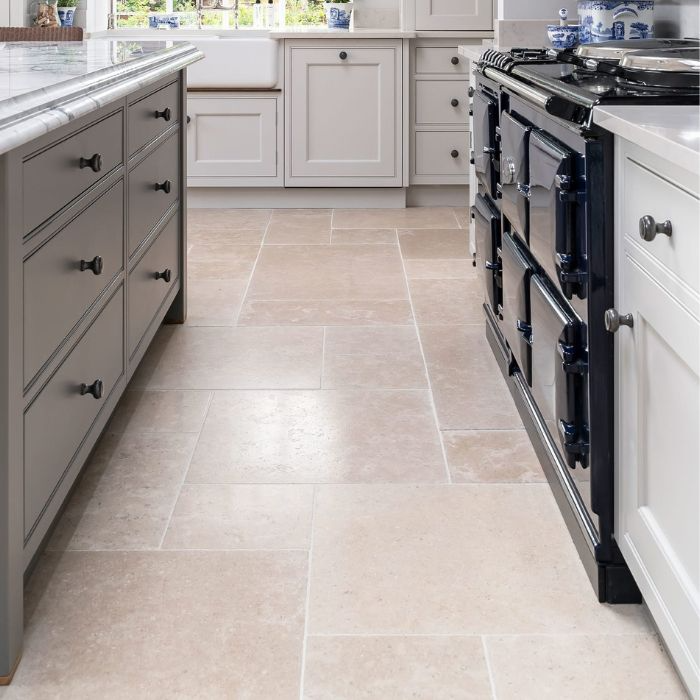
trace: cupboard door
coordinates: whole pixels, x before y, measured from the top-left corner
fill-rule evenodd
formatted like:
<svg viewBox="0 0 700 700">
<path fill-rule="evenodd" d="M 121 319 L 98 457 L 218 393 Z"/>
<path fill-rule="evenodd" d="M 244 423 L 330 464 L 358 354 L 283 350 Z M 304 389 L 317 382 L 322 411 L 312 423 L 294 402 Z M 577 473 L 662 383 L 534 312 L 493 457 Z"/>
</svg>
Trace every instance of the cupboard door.
<svg viewBox="0 0 700 700">
<path fill-rule="evenodd" d="M 398 44 L 364 47 L 338 45 L 331 47 L 292 47 L 288 52 L 290 88 L 287 99 L 289 105 L 287 131 L 289 162 L 286 185 L 291 186 L 344 186 L 401 185 L 401 56 Z"/>
<path fill-rule="evenodd" d="M 491 30 L 493 26 L 493 0 L 416 0 L 416 30 L 448 30 L 452 31 L 471 30 Z"/>
</svg>

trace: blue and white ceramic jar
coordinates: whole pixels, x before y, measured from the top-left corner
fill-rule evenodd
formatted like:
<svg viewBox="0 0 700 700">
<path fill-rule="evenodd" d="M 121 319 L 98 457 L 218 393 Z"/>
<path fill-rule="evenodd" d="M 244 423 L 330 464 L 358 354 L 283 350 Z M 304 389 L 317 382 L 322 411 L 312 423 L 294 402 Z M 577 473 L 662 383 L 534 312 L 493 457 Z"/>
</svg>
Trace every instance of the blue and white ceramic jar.
<svg viewBox="0 0 700 700">
<path fill-rule="evenodd" d="M 352 2 L 343 3 L 335 2 L 331 2 L 325 4 L 328 27 L 332 29 L 349 29 L 353 6 Z"/>
<path fill-rule="evenodd" d="M 613 40 L 640 39 L 654 38 L 654 0 L 578 0 L 578 11 L 580 27 L 580 34 L 579 39 L 581 43 L 594 43 Z"/>
<path fill-rule="evenodd" d="M 57 9 L 60 22 L 62 26 L 67 27 L 73 27 L 74 18 L 76 7 L 58 7 Z"/>
</svg>

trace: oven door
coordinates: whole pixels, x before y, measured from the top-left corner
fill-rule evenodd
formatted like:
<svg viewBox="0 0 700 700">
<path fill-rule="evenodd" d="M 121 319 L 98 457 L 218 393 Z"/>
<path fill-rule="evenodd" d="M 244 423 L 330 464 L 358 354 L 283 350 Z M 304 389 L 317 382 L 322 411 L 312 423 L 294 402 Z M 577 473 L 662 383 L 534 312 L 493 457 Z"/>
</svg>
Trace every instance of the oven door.
<svg viewBox="0 0 700 700">
<path fill-rule="evenodd" d="M 527 241 L 529 236 L 528 217 L 529 203 L 528 150 L 531 128 L 522 123 L 505 111 L 501 116 L 500 132 L 501 140 L 500 177 L 500 188 L 502 196 L 501 210 L 510 223 L 513 230 L 517 232 L 523 241 Z"/>
<path fill-rule="evenodd" d="M 493 162 L 497 160 L 498 147 L 496 139 L 496 130 L 498 109 L 496 101 L 478 90 L 474 93 L 472 106 L 473 114 L 473 136 L 474 150 L 472 158 L 476 175 L 492 198 L 496 198 L 496 190 L 497 172 Z"/>
<path fill-rule="evenodd" d="M 471 208 L 475 226 L 476 265 L 484 280 L 487 301 L 494 312 L 498 313 L 498 306 L 501 302 L 501 263 L 497 252 L 500 245 L 500 215 L 493 205 L 482 194 L 477 194 L 475 205 Z"/>
<path fill-rule="evenodd" d="M 549 282 L 538 275 L 533 275 L 530 280 L 531 346 L 531 379 L 532 393 L 555 444 L 559 446 L 565 461 L 573 469 L 578 461 L 583 467 L 588 465 L 587 405 L 585 398 L 585 386 L 587 367 L 582 323 L 570 308 L 557 300 Z"/>
<path fill-rule="evenodd" d="M 566 298 L 571 299 L 574 294 L 582 298 L 586 297 L 585 278 L 581 271 L 582 255 L 586 245 L 578 228 L 577 206 L 581 206 L 583 194 L 574 188 L 574 153 L 542 132 L 533 131 L 529 141 L 529 195 L 530 209 L 529 246 L 533 255 L 552 280 L 557 283 Z"/>
<path fill-rule="evenodd" d="M 500 325 L 504 336 L 511 350 L 513 356 L 526 380 L 530 382 L 530 359 L 531 327 L 529 320 L 529 280 L 532 269 L 518 242 L 508 232 L 503 232 L 500 253 L 502 268 L 502 302 L 499 312 Z"/>
</svg>

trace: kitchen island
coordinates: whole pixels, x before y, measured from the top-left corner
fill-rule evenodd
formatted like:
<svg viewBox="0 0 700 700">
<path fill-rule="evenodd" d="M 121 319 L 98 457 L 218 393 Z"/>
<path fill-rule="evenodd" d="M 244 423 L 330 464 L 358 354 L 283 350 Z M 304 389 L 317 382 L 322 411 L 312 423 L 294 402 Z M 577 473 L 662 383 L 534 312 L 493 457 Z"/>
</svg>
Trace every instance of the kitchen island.
<svg viewBox="0 0 700 700">
<path fill-rule="evenodd" d="M 23 581 L 61 506 L 162 320 L 183 323 L 186 313 L 185 134 L 186 66 L 203 56 L 195 47 L 180 43 L 95 40 L 85 42 L 0 44 L 0 401 L 0 685 L 9 683 L 21 653 L 23 628 Z"/>
</svg>

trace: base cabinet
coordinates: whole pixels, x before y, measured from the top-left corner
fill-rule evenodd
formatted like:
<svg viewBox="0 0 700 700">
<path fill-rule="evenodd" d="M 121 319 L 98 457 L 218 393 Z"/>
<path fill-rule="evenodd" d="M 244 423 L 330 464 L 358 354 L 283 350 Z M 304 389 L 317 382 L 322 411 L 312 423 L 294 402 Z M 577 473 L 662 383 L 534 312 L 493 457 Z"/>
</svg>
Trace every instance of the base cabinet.
<svg viewBox="0 0 700 700">
<path fill-rule="evenodd" d="M 415 0 L 415 25 L 417 30 L 445 30 L 456 31 L 479 30 L 490 30 L 493 25 L 493 0 Z"/>
</svg>

